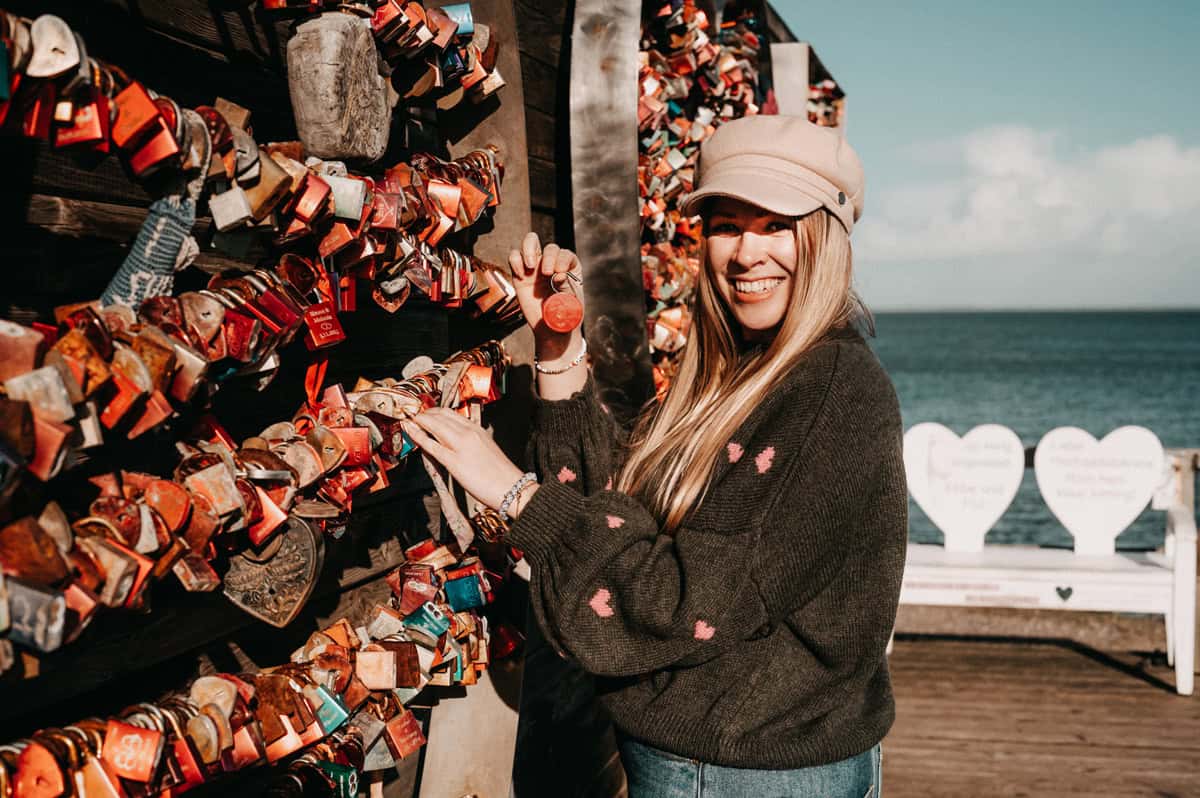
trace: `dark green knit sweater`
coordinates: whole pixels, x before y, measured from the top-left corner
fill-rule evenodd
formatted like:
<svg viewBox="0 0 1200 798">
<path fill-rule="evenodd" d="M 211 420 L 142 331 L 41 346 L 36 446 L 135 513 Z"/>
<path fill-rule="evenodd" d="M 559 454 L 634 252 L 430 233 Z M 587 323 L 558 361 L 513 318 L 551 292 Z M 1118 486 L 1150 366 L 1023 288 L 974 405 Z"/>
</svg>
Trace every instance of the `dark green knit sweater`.
<svg viewBox="0 0 1200 798">
<path fill-rule="evenodd" d="M 657 748 L 702 761 L 728 766 L 785 769 L 833 762 L 861 753 L 880 741 L 891 726 L 895 711 L 884 649 L 893 625 L 905 558 L 907 510 L 898 404 L 888 376 L 860 336 L 843 332 L 812 349 L 730 439 L 706 498 L 676 535 L 661 534 L 657 521 L 638 500 L 610 489 L 620 450 L 618 429 L 597 398 L 593 380 L 567 400 L 537 401 L 531 454 L 543 482 L 512 527 L 510 542 L 525 552 L 532 565 L 531 597 L 536 616 L 550 643 L 598 676 L 597 693 L 620 730 Z"/>
</svg>

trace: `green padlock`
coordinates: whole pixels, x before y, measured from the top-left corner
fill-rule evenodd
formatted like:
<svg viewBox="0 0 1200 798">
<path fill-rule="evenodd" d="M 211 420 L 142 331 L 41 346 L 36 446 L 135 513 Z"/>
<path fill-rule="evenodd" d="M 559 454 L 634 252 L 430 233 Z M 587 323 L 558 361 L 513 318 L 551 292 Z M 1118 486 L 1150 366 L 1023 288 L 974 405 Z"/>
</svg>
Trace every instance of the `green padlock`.
<svg viewBox="0 0 1200 798">
<path fill-rule="evenodd" d="M 329 777 L 334 784 L 336 798 L 357 798 L 359 784 L 359 772 L 352 766 L 322 761 L 318 765 Z"/>
</svg>

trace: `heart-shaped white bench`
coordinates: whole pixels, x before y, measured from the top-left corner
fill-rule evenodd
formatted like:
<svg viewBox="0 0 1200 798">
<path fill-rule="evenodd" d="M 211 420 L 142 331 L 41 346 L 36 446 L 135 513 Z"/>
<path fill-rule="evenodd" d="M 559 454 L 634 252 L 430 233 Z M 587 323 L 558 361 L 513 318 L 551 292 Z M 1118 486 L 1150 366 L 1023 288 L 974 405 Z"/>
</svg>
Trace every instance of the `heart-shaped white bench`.
<svg viewBox="0 0 1200 798">
<path fill-rule="evenodd" d="M 1025 466 L 1024 448 L 1016 433 L 996 423 L 977 426 L 961 438 L 945 426 L 935 423 L 921 423 L 910 428 L 904 437 L 904 459 L 909 491 L 916 502 L 945 536 L 946 551 L 982 551 L 985 535 L 1008 508 L 1019 489 Z"/>
<path fill-rule="evenodd" d="M 908 604 L 1105 611 L 1163 615 L 1166 621 L 1168 658 L 1175 665 L 1177 691 L 1192 694 L 1196 606 L 1196 533 L 1193 485 L 1198 452 L 1194 449 L 1165 453 L 1155 434 L 1141 427 L 1121 427 L 1099 441 L 1083 430 L 1068 426 L 1048 432 L 1037 445 L 1034 461 L 1036 480 L 1048 507 L 1075 539 L 1074 551 L 1023 545 L 984 545 L 985 535 L 1012 502 L 1024 472 L 1024 451 L 1016 434 L 996 424 L 977 427 L 961 438 L 940 424 L 917 424 L 905 435 L 904 458 L 911 496 L 945 535 L 945 546 L 910 543 L 900 601 Z M 1154 509 L 1167 511 L 1164 549 L 1153 552 L 1116 552 L 1114 539 L 1139 516 L 1153 497 Z"/>
</svg>

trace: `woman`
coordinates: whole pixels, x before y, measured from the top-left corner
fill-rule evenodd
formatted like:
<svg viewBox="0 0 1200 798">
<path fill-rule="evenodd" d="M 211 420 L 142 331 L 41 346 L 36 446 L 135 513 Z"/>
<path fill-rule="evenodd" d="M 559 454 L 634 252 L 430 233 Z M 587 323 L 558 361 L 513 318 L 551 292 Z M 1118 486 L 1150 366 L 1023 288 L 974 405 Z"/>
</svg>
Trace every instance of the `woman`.
<svg viewBox="0 0 1200 798">
<path fill-rule="evenodd" d="M 553 274 L 573 269 L 576 256 L 529 236 L 510 257 L 524 312 L 536 335 L 539 399 L 532 447 L 538 474 L 522 474 L 482 432 L 450 411 L 429 410 L 407 425 L 416 443 L 444 465 L 477 498 L 514 519 L 509 539 L 532 563 L 532 603 L 550 643 L 600 678 L 596 687 L 618 730 L 631 798 L 670 796 L 874 796 L 880 793 L 880 743 L 895 716 L 885 653 L 895 614 L 905 554 L 907 519 L 898 406 L 891 382 L 851 323 L 868 318 L 851 291 L 850 230 L 861 212 L 863 180 L 859 160 L 838 132 L 795 118 L 760 116 L 725 123 L 702 148 L 698 186 L 683 210 L 704 217 L 704 252 L 690 337 L 677 375 L 660 408 L 641 419 L 627 448 L 619 447 L 615 426 L 598 401 L 579 332 L 557 336 L 540 323 L 540 304 Z"/>
</svg>

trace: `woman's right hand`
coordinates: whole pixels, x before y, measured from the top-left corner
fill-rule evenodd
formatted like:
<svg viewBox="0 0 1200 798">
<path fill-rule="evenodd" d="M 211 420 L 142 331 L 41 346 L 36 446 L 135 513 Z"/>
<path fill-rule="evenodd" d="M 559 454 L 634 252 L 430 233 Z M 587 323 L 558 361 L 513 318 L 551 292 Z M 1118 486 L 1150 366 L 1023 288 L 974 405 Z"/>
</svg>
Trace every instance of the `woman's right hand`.
<svg viewBox="0 0 1200 798">
<path fill-rule="evenodd" d="M 577 269 L 580 260 L 573 251 L 561 248 L 552 243 L 543 248 L 537 234 L 531 231 L 524 238 L 519 249 L 510 250 L 509 262 L 518 300 L 524 315 L 539 343 L 564 343 L 572 337 L 574 331 L 566 333 L 558 333 L 547 327 L 542 318 L 542 301 L 555 292 L 555 280 L 560 285 L 567 279 L 566 274 Z M 575 293 L 582 304 L 582 292 L 576 289 Z"/>
</svg>

